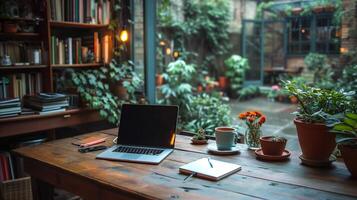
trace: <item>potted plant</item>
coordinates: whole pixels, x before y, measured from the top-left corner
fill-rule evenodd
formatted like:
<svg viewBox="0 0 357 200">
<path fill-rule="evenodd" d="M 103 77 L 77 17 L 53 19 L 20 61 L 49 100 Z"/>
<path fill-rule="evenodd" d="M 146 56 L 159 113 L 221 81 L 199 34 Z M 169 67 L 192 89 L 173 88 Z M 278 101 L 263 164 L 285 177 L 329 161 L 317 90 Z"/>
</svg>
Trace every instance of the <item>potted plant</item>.
<svg viewBox="0 0 357 200">
<path fill-rule="evenodd" d="M 199 129 L 196 134 L 196 135 L 193 136 L 191 140 L 192 142 L 192 144 L 199 145 L 207 144 L 208 139 L 206 138 L 206 134 L 204 129 L 203 128 L 199 128 Z"/>
<path fill-rule="evenodd" d="M 285 149 L 286 143 L 287 143 L 287 139 L 283 137 L 275 136 L 264 136 L 260 138 L 260 141 L 262 150 L 265 155 L 271 155 L 278 156 L 282 155 L 282 154 Z"/>
<path fill-rule="evenodd" d="M 140 79 L 133 69 L 125 63 L 119 64 L 113 59 L 109 66 L 109 67 L 104 66 L 98 69 L 94 70 L 82 70 L 78 71 L 70 70 L 71 78 L 73 84 L 88 107 L 94 109 L 98 110 L 101 117 L 116 125 L 118 124 L 120 113 L 120 109 L 122 104 L 128 102 L 132 103 L 137 102 L 134 92 L 138 89 L 141 83 Z M 118 82 L 122 82 L 122 85 L 127 93 L 127 99 L 119 98 L 116 93 L 112 85 Z M 126 78 L 131 77 L 131 81 L 125 80 L 120 79 L 125 77 Z"/>
<path fill-rule="evenodd" d="M 227 77 L 225 76 L 219 76 L 218 79 L 218 81 L 220 89 L 224 91 L 228 86 L 229 81 Z"/>
<path fill-rule="evenodd" d="M 247 111 L 249 112 L 244 112 L 239 114 L 238 117 L 239 119 L 244 120 L 247 127 L 245 134 L 245 142 L 248 146 L 249 149 L 254 150 L 259 149 L 260 147 L 260 138 L 262 134 L 260 129 L 262 125 L 263 124 L 264 124 L 266 120 L 266 115 L 265 117 L 262 113 L 255 111 Z"/>
<path fill-rule="evenodd" d="M 343 113 L 349 105 L 347 95 L 341 92 L 333 90 L 326 90 L 299 84 L 295 81 L 284 82 L 286 88 L 290 93 L 292 95 L 296 97 L 298 101 L 298 110 L 293 113 L 297 116 L 294 120 L 297 130 L 299 142 L 302 152 L 301 159 L 305 164 L 309 164 L 305 161 L 312 161 L 309 163 L 315 163 L 319 165 L 328 165 L 330 162 L 330 156 L 336 145 L 335 140 L 335 134 L 329 132 L 326 123 L 326 114 L 334 115 L 339 113 Z"/>
<path fill-rule="evenodd" d="M 163 75 L 161 74 L 156 74 L 156 86 L 159 86 L 163 85 L 164 81 Z"/>
<path fill-rule="evenodd" d="M 332 120 L 332 128 L 331 132 L 335 133 L 337 134 L 336 139 L 339 149 L 341 152 L 342 156 L 347 168 L 353 177 L 357 177 L 357 121 L 357 113 L 346 113 L 343 118 L 341 118 L 336 121 L 337 120 Z"/>
<path fill-rule="evenodd" d="M 244 80 L 245 70 L 249 69 L 248 60 L 238 55 L 232 55 L 232 56 L 224 61 L 226 68 L 225 76 L 228 78 L 230 84 L 229 87 L 229 92 L 231 97 L 237 97 L 240 89 L 242 88 Z"/>
</svg>

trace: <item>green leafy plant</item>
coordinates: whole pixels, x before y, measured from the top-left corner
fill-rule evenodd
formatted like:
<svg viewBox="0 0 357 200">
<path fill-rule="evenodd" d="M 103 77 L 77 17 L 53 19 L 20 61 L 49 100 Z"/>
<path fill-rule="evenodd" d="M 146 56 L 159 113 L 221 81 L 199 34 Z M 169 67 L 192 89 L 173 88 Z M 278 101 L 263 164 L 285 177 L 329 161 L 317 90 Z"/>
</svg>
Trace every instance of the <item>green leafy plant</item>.
<svg viewBox="0 0 357 200">
<path fill-rule="evenodd" d="M 332 77 L 333 73 L 331 70 L 331 66 L 328 59 L 326 55 L 315 53 L 310 53 L 305 57 L 304 62 L 308 70 L 309 70 L 314 73 L 314 76 L 313 81 L 316 86 L 322 88 L 329 89 L 333 88 L 333 82 Z"/>
<path fill-rule="evenodd" d="M 344 112 L 350 108 L 352 103 L 350 93 L 345 93 L 333 90 L 329 90 L 317 88 L 305 85 L 299 85 L 294 81 L 288 81 L 284 83 L 285 87 L 290 93 L 292 95 L 296 97 L 298 101 L 298 110 L 294 113 L 297 117 L 299 119 L 305 122 L 312 123 L 326 123 L 326 114 L 333 115 Z"/>
<path fill-rule="evenodd" d="M 214 135 L 214 128 L 220 126 L 227 126 L 231 125 L 230 108 L 227 104 L 225 104 L 219 96 L 210 96 L 207 94 L 200 94 L 202 95 L 195 96 L 192 101 L 190 105 L 189 114 L 189 119 L 185 122 L 183 126 L 185 130 L 196 132 L 195 131 L 201 128 L 205 130 L 208 135 Z"/>
<path fill-rule="evenodd" d="M 328 126 L 332 127 L 331 128 L 331 132 L 336 133 L 336 142 L 345 144 L 348 143 L 357 144 L 357 113 L 347 113 L 341 117 L 340 116 L 342 115 L 329 116 L 329 122 Z"/>
<path fill-rule="evenodd" d="M 76 71 L 72 70 L 71 73 L 73 83 L 76 87 L 78 92 L 89 107 L 98 110 L 101 117 L 108 120 L 110 123 L 117 124 L 119 119 L 121 105 L 126 102 L 134 103 L 137 102 L 134 94 L 135 90 L 139 87 L 141 81 L 140 79 L 133 69 L 133 67 L 126 64 L 119 64 L 113 59 L 108 68 L 106 67 L 102 67 L 96 70 L 86 70 Z M 118 81 L 123 81 L 123 86 L 126 88 L 129 95 L 129 99 L 127 100 L 120 99 L 116 96 L 115 96 L 110 88 L 112 84 Z"/>
<path fill-rule="evenodd" d="M 196 134 L 192 137 L 194 141 L 195 140 L 206 140 L 206 133 L 204 129 L 203 128 L 199 128 Z"/>
<path fill-rule="evenodd" d="M 245 75 L 244 77 L 245 71 L 250 68 L 249 67 L 248 60 L 238 55 L 232 55 L 231 57 L 225 60 L 226 71 L 225 74 L 226 76 L 229 80 L 230 84 L 230 88 L 233 93 L 238 94 L 239 90 L 242 88 L 244 80 Z"/>
<path fill-rule="evenodd" d="M 338 80 L 338 87 L 343 89 L 345 91 L 355 91 L 354 98 L 357 99 L 357 78 L 356 80 L 357 74 L 357 63 L 356 65 L 352 65 L 345 67 L 342 73 L 342 77 Z"/>
<path fill-rule="evenodd" d="M 193 96 L 192 91 L 192 87 L 190 83 L 196 71 L 193 65 L 187 64 L 182 60 L 178 60 L 170 63 L 165 70 L 166 71 L 163 75 L 165 82 L 160 88 L 160 97 L 158 100 L 159 104 L 177 105 L 180 107 L 180 116 L 181 120 L 185 121 L 187 113 L 190 107 L 190 103 L 192 102 Z"/>
<path fill-rule="evenodd" d="M 238 95 L 239 93 L 239 100 L 249 99 L 250 98 L 256 96 L 260 94 L 260 90 L 258 86 L 251 86 L 253 85 L 245 87 L 240 90 L 239 89 Z"/>
<path fill-rule="evenodd" d="M 273 142 L 281 142 L 286 143 L 287 141 L 287 139 L 285 137 L 281 136 L 272 136 L 271 138 Z"/>
</svg>

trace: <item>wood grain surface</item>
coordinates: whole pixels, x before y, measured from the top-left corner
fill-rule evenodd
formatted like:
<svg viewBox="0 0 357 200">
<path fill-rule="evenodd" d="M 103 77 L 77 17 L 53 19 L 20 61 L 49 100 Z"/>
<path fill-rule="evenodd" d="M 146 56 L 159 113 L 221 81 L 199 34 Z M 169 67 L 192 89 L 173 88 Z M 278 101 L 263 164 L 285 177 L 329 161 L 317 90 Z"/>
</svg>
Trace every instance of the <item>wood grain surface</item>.
<svg viewBox="0 0 357 200">
<path fill-rule="evenodd" d="M 70 138 L 45 143 L 37 146 L 20 148 L 13 151 L 24 158 L 25 170 L 35 179 L 48 183 L 53 186 L 65 189 L 86 199 L 272 199 L 276 200 L 297 199 L 301 200 L 308 199 L 357 199 L 357 180 L 352 179 L 343 163 L 335 162 L 331 168 L 325 169 L 312 168 L 301 165 L 298 157 L 300 152 L 292 152 L 291 158 L 284 162 L 263 162 L 256 159 L 253 151 L 246 150 L 246 146 L 239 144 L 241 154 L 230 156 L 221 156 L 207 155 L 207 145 L 194 146 L 190 144 L 190 137 L 177 135 L 175 151 L 160 164 L 156 165 L 100 160 L 95 159 L 95 155 L 101 152 L 93 152 L 82 154 L 77 151 L 77 147 L 70 143 L 76 140 L 95 135 L 109 137 L 105 145 L 112 146 L 112 140 L 117 133 L 117 128 Z M 182 165 L 207 156 L 214 159 L 238 164 L 242 166 L 242 170 L 218 182 L 214 182 L 197 178 L 193 178 L 184 183 L 183 180 L 186 176 L 178 173 L 178 168 Z"/>
</svg>

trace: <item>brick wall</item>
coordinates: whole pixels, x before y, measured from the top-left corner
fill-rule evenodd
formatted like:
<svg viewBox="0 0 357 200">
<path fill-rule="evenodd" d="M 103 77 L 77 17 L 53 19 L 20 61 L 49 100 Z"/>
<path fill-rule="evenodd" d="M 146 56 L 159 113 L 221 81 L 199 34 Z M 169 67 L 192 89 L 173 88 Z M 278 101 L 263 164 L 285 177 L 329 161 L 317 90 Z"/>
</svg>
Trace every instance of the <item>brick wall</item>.
<svg viewBox="0 0 357 200">
<path fill-rule="evenodd" d="M 357 9 L 356 11 L 357 4 L 357 0 L 343 0 L 343 5 L 345 13 L 342 20 L 342 36 L 341 34 L 342 39 L 341 44 L 341 48 L 342 52 L 350 50 L 355 49 L 357 48 Z"/>
</svg>

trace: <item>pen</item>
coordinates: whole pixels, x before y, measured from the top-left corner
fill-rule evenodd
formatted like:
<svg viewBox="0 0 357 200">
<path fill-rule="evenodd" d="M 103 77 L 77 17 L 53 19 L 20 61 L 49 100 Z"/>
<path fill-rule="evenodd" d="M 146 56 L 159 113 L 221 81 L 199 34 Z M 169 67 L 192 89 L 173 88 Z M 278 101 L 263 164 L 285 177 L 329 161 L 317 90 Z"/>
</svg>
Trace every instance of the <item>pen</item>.
<svg viewBox="0 0 357 200">
<path fill-rule="evenodd" d="M 183 182 L 186 182 L 186 180 L 192 177 L 198 173 L 194 172 L 192 173 L 183 180 Z"/>
<path fill-rule="evenodd" d="M 207 158 L 209 165 L 210 163 L 211 168 L 213 168 L 213 166 L 211 162 L 209 157 Z"/>
</svg>

